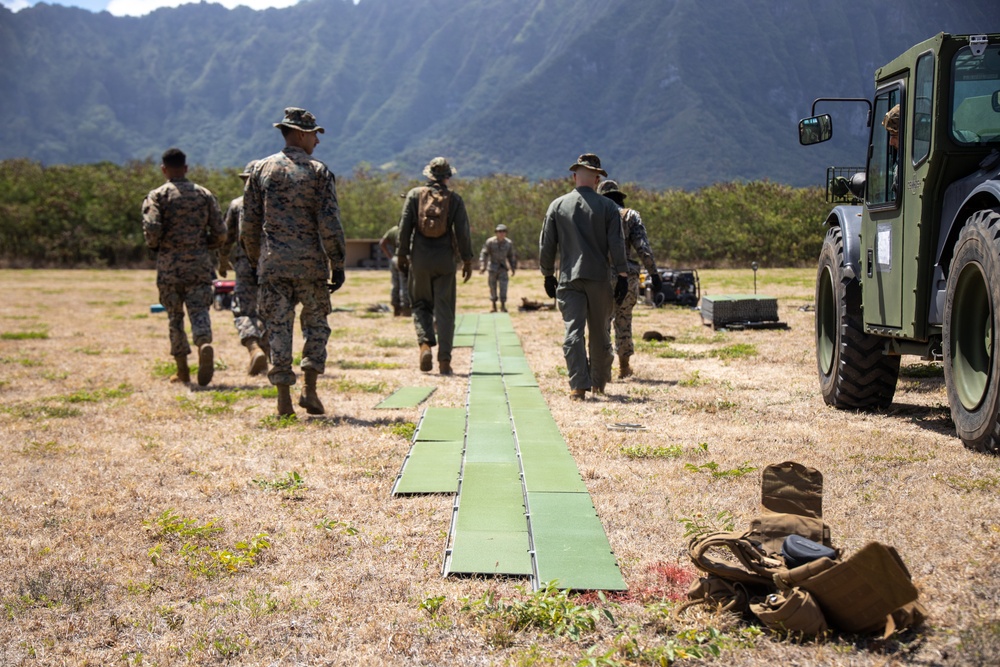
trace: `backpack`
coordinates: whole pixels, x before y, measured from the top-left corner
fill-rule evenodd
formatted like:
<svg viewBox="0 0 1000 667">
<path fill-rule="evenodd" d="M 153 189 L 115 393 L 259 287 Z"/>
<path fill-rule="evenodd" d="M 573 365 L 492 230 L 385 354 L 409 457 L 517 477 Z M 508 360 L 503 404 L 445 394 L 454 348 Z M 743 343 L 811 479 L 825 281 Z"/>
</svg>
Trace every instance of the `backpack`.
<svg viewBox="0 0 1000 667">
<path fill-rule="evenodd" d="M 425 238 L 440 238 L 448 232 L 448 218 L 450 198 L 450 192 L 444 188 L 426 186 L 421 190 L 418 200 L 418 210 L 416 228 Z"/>
<path fill-rule="evenodd" d="M 762 475 L 761 515 L 752 520 L 749 531 L 722 531 L 692 536 L 688 545 L 689 558 L 706 575 L 695 581 L 688 592 L 689 601 L 675 611 L 675 615 L 695 604 L 707 604 L 758 621 L 775 631 L 809 636 L 823 634 L 832 629 L 861 634 L 881 631 L 886 638 L 896 631 L 921 624 L 927 612 L 917 600 L 918 593 L 898 552 L 892 547 L 873 541 L 847 559 L 831 543 L 829 526 L 822 520 L 822 473 L 792 461 L 767 466 Z M 803 563 L 792 556 L 800 556 L 803 544 L 822 556 Z"/>
</svg>

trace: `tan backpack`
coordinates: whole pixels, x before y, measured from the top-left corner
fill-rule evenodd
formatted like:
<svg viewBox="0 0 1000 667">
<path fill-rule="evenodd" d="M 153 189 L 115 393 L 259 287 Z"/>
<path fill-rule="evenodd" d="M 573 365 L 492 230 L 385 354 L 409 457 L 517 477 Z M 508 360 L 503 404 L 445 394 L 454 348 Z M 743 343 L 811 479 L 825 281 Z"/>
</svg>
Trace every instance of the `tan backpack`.
<svg viewBox="0 0 1000 667">
<path fill-rule="evenodd" d="M 450 199 L 450 192 L 445 188 L 425 186 L 421 190 L 418 200 L 417 230 L 426 238 L 440 238 L 448 232 L 448 218 Z"/>
</svg>

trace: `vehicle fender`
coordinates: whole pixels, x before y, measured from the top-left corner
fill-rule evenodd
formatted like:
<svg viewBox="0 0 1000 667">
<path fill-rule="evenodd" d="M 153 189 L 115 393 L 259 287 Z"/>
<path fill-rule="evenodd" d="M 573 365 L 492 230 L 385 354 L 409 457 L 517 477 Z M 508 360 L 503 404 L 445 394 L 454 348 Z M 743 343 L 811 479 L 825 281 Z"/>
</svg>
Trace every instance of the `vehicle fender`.
<svg viewBox="0 0 1000 667">
<path fill-rule="evenodd" d="M 953 253 L 953 247 L 964 224 L 974 212 L 988 208 L 994 208 L 1000 205 L 1000 161 L 996 161 L 989 170 L 982 170 L 955 182 L 945 190 L 942 205 L 936 265 L 943 268 L 945 275 Z"/>
<path fill-rule="evenodd" d="M 862 206 L 858 205 L 836 206 L 829 214 L 825 224 L 829 227 L 839 226 L 842 231 L 842 237 L 844 245 L 845 263 L 845 268 L 856 278 L 862 275 L 860 260 L 861 256 L 861 238 Z"/>
</svg>

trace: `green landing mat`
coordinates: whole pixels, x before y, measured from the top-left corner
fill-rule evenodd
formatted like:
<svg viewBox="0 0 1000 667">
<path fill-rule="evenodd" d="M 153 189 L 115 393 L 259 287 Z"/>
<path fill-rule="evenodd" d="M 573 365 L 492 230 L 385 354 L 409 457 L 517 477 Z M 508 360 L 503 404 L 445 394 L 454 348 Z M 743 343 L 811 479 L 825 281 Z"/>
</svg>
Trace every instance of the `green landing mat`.
<svg viewBox="0 0 1000 667">
<path fill-rule="evenodd" d="M 462 452 L 464 444 L 462 441 L 419 441 L 413 443 L 394 485 L 392 491 L 393 495 L 442 493 L 453 494 L 458 492 L 462 461 Z"/>
<path fill-rule="evenodd" d="M 466 410 L 462 408 L 452 408 L 432 407 L 426 409 L 417 429 L 414 441 L 464 441 L 466 426 Z"/>
<path fill-rule="evenodd" d="M 415 407 L 424 401 L 435 391 L 436 387 L 431 386 L 429 387 L 402 387 L 375 406 L 376 409 L 389 409 L 408 408 Z"/>
<path fill-rule="evenodd" d="M 627 590 L 600 520 L 597 515 L 588 493 L 529 493 L 528 498 L 533 552 L 533 567 L 537 586 L 555 581 L 557 588 L 567 590 Z"/>
</svg>

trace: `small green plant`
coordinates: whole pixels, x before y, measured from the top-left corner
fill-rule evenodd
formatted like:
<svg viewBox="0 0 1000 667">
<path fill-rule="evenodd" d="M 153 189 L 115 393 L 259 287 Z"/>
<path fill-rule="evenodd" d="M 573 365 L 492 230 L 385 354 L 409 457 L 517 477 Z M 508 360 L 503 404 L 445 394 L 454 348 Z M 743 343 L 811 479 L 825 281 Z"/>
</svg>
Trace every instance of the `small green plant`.
<svg viewBox="0 0 1000 667">
<path fill-rule="evenodd" d="M 337 532 L 343 535 L 352 536 L 359 534 L 359 530 L 347 522 L 324 517 L 315 526 L 329 533 Z"/>
<path fill-rule="evenodd" d="M 143 526 L 148 530 L 153 530 L 156 538 L 173 537 L 180 539 L 204 539 L 223 532 L 223 528 L 217 526 L 215 520 L 210 520 L 203 524 L 194 519 L 182 517 L 172 509 L 167 509 L 154 519 L 143 521 Z"/>
<path fill-rule="evenodd" d="M 91 390 L 81 390 L 62 397 L 58 399 L 68 403 L 81 403 L 98 402 L 109 399 L 125 398 L 134 393 L 134 389 L 126 383 L 123 383 L 114 388 Z"/>
<path fill-rule="evenodd" d="M 259 421 L 259 425 L 263 428 L 274 429 L 288 428 L 299 424 L 298 417 L 294 414 L 289 415 L 269 415 L 263 418 Z"/>
<path fill-rule="evenodd" d="M 488 591 L 478 600 L 463 599 L 462 611 L 475 617 L 499 621 L 514 633 L 529 629 L 533 629 L 556 636 L 563 636 L 578 642 L 585 633 L 595 631 L 599 618 L 604 617 L 614 624 L 614 617 L 611 611 L 612 604 L 602 608 L 576 603 L 567 591 L 557 590 L 555 582 L 548 582 L 538 590 L 521 598 L 506 602 L 498 598 L 493 591 Z M 526 592 L 523 587 L 516 588 L 523 596 Z M 600 600 L 606 603 L 603 593 L 599 593 Z"/>
<path fill-rule="evenodd" d="M 28 368 L 41 366 L 43 362 L 40 360 L 34 359 L 27 357 L 0 357 L 0 363 L 9 364 L 7 363 L 16 364 Z"/>
<path fill-rule="evenodd" d="M 910 378 L 920 379 L 925 378 L 940 378 L 944 376 L 943 364 L 938 363 L 928 363 L 924 364 L 918 364 L 904 365 L 900 367 L 900 376 Z"/>
<path fill-rule="evenodd" d="M 171 361 L 159 360 L 153 364 L 152 374 L 158 378 L 167 378 L 171 377 L 177 373 L 177 367 L 175 362 Z"/>
<path fill-rule="evenodd" d="M 697 353 L 677 349 L 669 344 L 665 344 L 656 348 L 656 356 L 660 358 L 675 359 L 680 359 L 697 358 L 701 356 Z"/>
<path fill-rule="evenodd" d="M 966 493 L 975 492 L 993 492 L 1000 488 L 1000 477 L 987 476 L 970 478 L 953 475 L 941 476 L 934 474 L 932 478 L 937 479 L 953 489 Z"/>
<path fill-rule="evenodd" d="M 22 419 L 33 419 L 66 418 L 79 416 L 82 412 L 77 408 L 65 406 L 56 406 L 44 404 L 24 404 L 5 407 L 0 407 L 1 410 Z"/>
<path fill-rule="evenodd" d="M 695 370 L 684 378 L 677 382 L 679 385 L 685 387 L 698 387 L 707 384 L 709 381 L 701 377 L 701 374 L 699 370 Z"/>
<path fill-rule="evenodd" d="M 223 414 L 230 411 L 230 406 L 227 404 L 217 405 L 219 404 L 205 404 L 184 395 L 174 397 L 178 404 L 182 409 L 204 415 L 214 415 Z"/>
<path fill-rule="evenodd" d="M 297 471 L 286 472 L 286 477 L 269 481 L 260 479 L 254 479 L 253 482 L 263 489 L 269 489 L 286 493 L 290 495 L 295 496 L 308 489 L 303 479 Z"/>
<path fill-rule="evenodd" d="M 41 340 L 48 339 L 49 336 L 47 331 L 25 331 L 23 332 L 0 332 L 0 340 Z"/>
<path fill-rule="evenodd" d="M 374 361 L 339 360 L 337 363 L 338 367 L 345 370 L 388 370 L 402 368 L 402 364 L 390 362 Z"/>
<path fill-rule="evenodd" d="M 677 458 L 683 454 L 683 448 L 679 445 L 657 446 L 646 445 L 626 446 L 620 446 L 620 452 L 625 456 L 630 459 L 667 458 Z"/>
<path fill-rule="evenodd" d="M 412 439 L 416 429 L 416 424 L 412 422 L 398 422 L 389 425 L 387 428 L 393 435 L 399 436 L 408 441 Z"/>
<path fill-rule="evenodd" d="M 419 603 L 419 608 L 428 613 L 432 618 L 437 616 L 446 600 L 446 596 L 442 595 L 436 596 L 429 596 Z"/>
<path fill-rule="evenodd" d="M 694 412 L 702 412 L 710 414 L 715 414 L 719 412 L 732 409 L 738 406 L 736 403 L 728 400 L 720 399 L 713 400 L 685 402 L 684 407 L 688 410 Z"/>
<path fill-rule="evenodd" d="M 368 382 L 360 382 L 345 378 L 343 378 L 337 381 L 337 390 L 343 393 L 359 392 L 370 393 L 384 393 L 387 385 L 384 381 Z"/>
<path fill-rule="evenodd" d="M 707 463 L 698 465 L 690 463 L 685 464 L 685 469 L 691 472 L 698 473 L 704 471 L 709 472 L 713 478 L 717 479 L 722 478 L 731 478 L 740 477 L 758 469 L 749 465 L 747 462 L 736 468 L 730 469 L 722 469 L 714 460 Z"/>
<path fill-rule="evenodd" d="M 250 389 L 238 389 L 214 390 L 207 393 L 214 402 L 226 405 L 232 405 L 241 400 L 249 398 L 272 399 L 277 398 L 277 389 L 274 385 L 265 387 Z"/>
<path fill-rule="evenodd" d="M 412 343 L 394 338 L 376 338 L 374 342 L 374 346 L 381 348 L 395 348 L 410 347 Z"/>
<path fill-rule="evenodd" d="M 713 515 L 707 516 L 700 512 L 693 517 L 689 518 L 685 517 L 680 518 L 679 521 L 685 528 L 683 537 L 699 537 L 706 534 L 719 531 L 733 531 L 735 528 L 735 519 L 732 513 L 727 510 L 723 510 Z"/>
<path fill-rule="evenodd" d="M 726 360 L 758 356 L 758 352 L 756 345 L 748 343 L 736 343 L 711 351 L 709 354 L 718 358 Z"/>
</svg>

